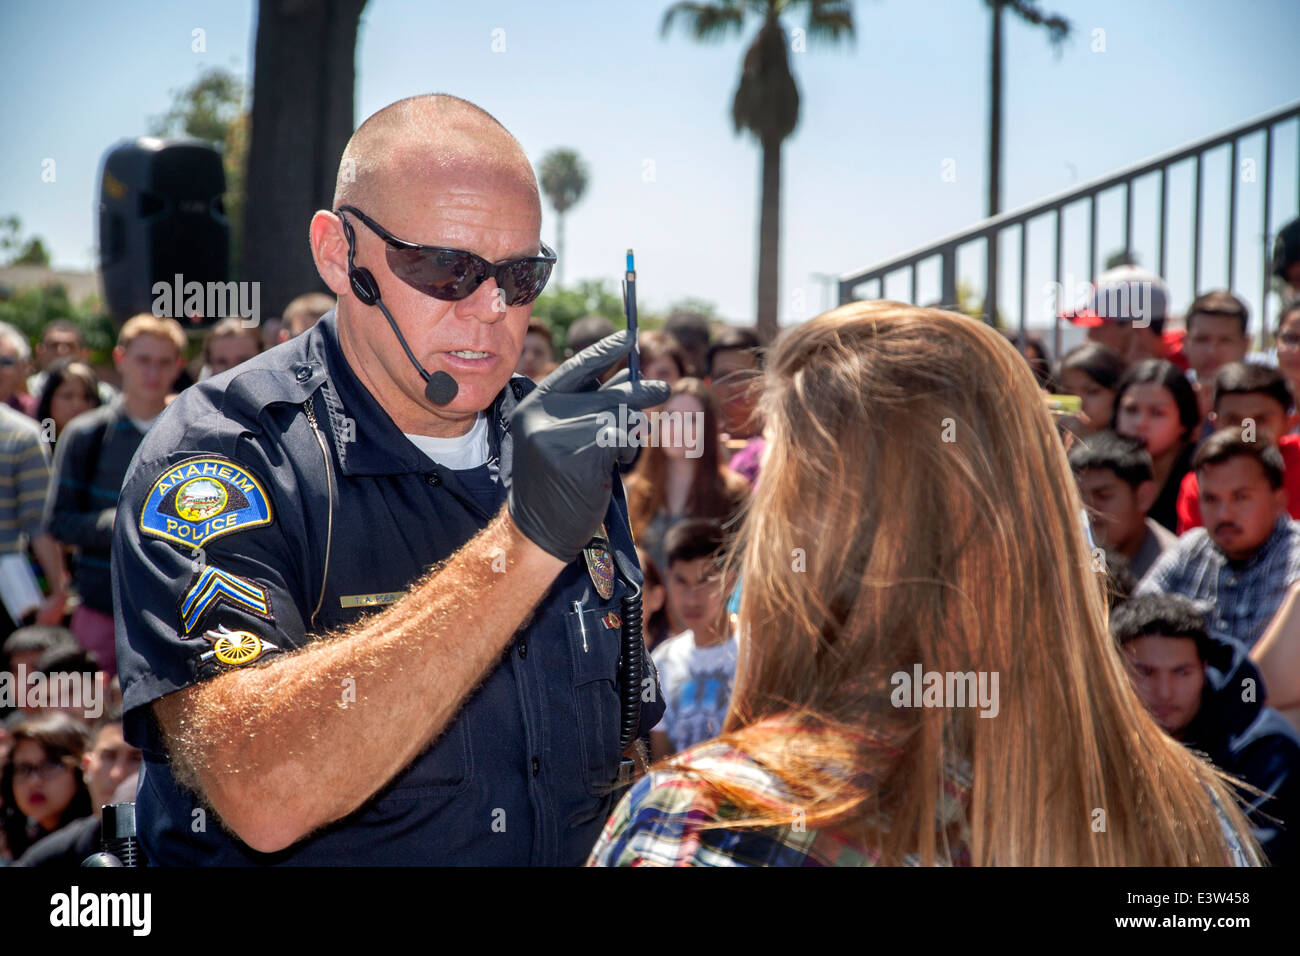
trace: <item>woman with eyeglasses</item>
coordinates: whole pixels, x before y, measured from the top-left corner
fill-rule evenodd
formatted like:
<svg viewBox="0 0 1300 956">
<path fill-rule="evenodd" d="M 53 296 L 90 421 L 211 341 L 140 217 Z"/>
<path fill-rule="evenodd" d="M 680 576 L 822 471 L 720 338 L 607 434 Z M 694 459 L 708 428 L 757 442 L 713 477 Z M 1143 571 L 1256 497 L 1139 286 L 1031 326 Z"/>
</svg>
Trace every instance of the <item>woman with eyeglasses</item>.
<svg viewBox="0 0 1300 956">
<path fill-rule="evenodd" d="M 90 796 L 78 766 L 88 743 L 88 735 L 82 724 L 62 713 L 20 722 L 10 733 L 11 747 L 0 774 L 0 819 L 11 860 L 20 857 L 33 843 L 68 824 L 91 814 Z"/>
<path fill-rule="evenodd" d="M 762 475 L 732 554 L 744 581 L 739 614 L 741 641 L 735 687 L 722 735 L 663 763 L 631 788 L 608 822 L 588 862 L 595 865 L 1221 865 L 1252 862 L 1256 848 L 1225 778 L 1158 729 L 1135 695 L 1108 629 L 1103 580 L 1094 570 L 1084 532 L 1081 502 L 1059 437 L 1030 368 L 994 329 L 961 315 L 888 302 L 849 304 L 787 331 L 768 362 L 762 405 L 768 439 Z"/>
</svg>

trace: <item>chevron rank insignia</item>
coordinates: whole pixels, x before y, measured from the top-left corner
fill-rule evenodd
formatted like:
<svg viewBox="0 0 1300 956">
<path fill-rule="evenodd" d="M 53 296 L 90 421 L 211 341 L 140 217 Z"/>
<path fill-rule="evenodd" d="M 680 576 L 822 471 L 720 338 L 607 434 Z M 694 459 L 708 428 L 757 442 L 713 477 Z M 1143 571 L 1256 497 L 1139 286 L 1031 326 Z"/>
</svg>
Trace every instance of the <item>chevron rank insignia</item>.
<svg viewBox="0 0 1300 956">
<path fill-rule="evenodd" d="M 273 621 L 269 598 L 264 588 L 243 578 L 209 565 L 201 570 L 180 602 L 180 617 L 186 634 L 193 632 L 207 611 L 218 604 L 225 604 L 268 621 Z"/>
<path fill-rule="evenodd" d="M 188 459 L 167 469 L 155 482 L 146 497 L 139 519 L 141 533 L 197 549 L 206 541 L 226 534 L 271 523 L 272 515 L 268 497 L 262 485 L 249 472 L 229 459 L 219 456 L 201 456 Z"/>
</svg>

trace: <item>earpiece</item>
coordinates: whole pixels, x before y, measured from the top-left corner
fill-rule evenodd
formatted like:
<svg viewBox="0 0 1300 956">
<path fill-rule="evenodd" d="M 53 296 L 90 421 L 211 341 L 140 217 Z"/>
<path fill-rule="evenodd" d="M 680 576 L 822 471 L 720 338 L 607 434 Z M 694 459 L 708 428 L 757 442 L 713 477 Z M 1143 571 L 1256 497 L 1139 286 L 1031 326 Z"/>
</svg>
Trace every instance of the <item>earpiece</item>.
<svg viewBox="0 0 1300 956">
<path fill-rule="evenodd" d="M 375 281 L 370 271 L 363 267 L 350 266 L 348 275 L 351 287 L 358 300 L 369 306 L 375 305 L 379 298 L 379 292 Z"/>
<path fill-rule="evenodd" d="M 358 300 L 368 306 L 374 306 L 380 297 L 380 293 L 376 282 L 372 274 L 367 268 L 354 266 L 354 254 L 355 246 L 353 229 L 347 219 L 340 216 L 340 220 L 342 224 L 348 244 L 348 276 L 351 287 Z"/>
</svg>

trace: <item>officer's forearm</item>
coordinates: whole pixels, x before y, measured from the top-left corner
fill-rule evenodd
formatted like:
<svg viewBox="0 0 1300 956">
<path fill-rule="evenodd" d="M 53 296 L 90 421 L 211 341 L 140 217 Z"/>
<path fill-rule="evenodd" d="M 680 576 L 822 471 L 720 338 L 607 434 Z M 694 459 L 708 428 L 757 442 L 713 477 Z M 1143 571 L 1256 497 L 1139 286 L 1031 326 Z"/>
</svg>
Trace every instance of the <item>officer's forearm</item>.
<svg viewBox="0 0 1300 956">
<path fill-rule="evenodd" d="M 198 786 L 222 820 L 252 848 L 267 853 L 289 846 L 317 828 L 351 813 L 403 769 L 444 730 L 474 687 L 487 675 L 516 631 L 565 565 L 520 534 L 504 509 L 488 527 L 390 609 L 340 637 L 320 641 L 259 669 L 237 670 L 161 699 L 155 706 L 179 773 Z"/>
</svg>

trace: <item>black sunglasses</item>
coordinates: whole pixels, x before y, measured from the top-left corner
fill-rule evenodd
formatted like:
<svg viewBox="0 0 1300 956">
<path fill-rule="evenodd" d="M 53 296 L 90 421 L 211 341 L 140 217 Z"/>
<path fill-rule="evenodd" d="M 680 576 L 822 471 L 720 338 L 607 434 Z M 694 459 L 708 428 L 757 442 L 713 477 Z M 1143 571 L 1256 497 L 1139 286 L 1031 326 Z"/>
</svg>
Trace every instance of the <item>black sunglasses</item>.
<svg viewBox="0 0 1300 956">
<path fill-rule="evenodd" d="M 355 207 L 344 205 L 337 210 L 348 234 L 349 244 L 353 239 L 351 227 L 341 215 L 345 212 L 355 216 L 386 242 L 386 261 L 393 274 L 410 286 L 425 294 L 444 301 L 457 301 L 468 297 L 488 278 L 495 279 L 507 306 L 525 305 L 534 301 L 543 291 L 557 258 L 554 250 L 541 242 L 541 255 L 509 260 L 494 264 L 468 251 L 421 245 L 396 237 Z"/>
</svg>

